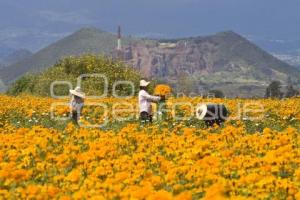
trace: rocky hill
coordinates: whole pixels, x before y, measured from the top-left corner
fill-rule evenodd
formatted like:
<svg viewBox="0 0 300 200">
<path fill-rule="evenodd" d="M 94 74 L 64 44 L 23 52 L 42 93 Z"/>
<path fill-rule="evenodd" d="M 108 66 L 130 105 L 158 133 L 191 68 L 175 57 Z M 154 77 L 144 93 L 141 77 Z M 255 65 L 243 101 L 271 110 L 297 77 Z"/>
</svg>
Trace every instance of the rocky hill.
<svg viewBox="0 0 300 200">
<path fill-rule="evenodd" d="M 172 40 L 161 40 L 151 44 L 136 43 L 124 49 L 124 59 L 147 77 L 156 79 L 170 83 L 177 88 L 177 92 L 194 93 L 199 93 L 204 92 L 210 89 L 219 89 L 224 91 L 229 96 L 234 96 L 239 95 L 243 96 L 254 95 L 263 96 L 266 85 L 273 80 L 280 80 L 284 82 L 290 77 L 297 85 L 300 75 L 299 70 L 279 60 L 258 47 L 241 36 L 231 31 L 205 37 L 200 37 Z"/>
<path fill-rule="evenodd" d="M 8 84 L 25 73 L 41 71 L 57 62 L 60 58 L 70 55 L 80 55 L 88 53 L 99 54 L 104 54 L 118 58 L 129 64 L 135 69 L 139 71 L 145 77 L 168 83 L 174 87 L 176 92 L 193 93 L 201 93 L 206 92 L 211 89 L 219 89 L 224 91 L 227 96 L 262 96 L 267 84 L 272 80 L 279 80 L 283 82 L 289 79 L 296 83 L 300 83 L 300 70 L 279 60 L 258 47 L 241 36 L 231 31 L 224 32 L 209 36 L 168 40 L 153 40 L 128 37 L 123 38 L 123 47 L 122 51 L 116 51 L 117 39 L 116 35 L 93 28 L 85 28 L 49 46 L 28 58 L 7 68 L 0 70 L 0 77 Z"/>
</svg>

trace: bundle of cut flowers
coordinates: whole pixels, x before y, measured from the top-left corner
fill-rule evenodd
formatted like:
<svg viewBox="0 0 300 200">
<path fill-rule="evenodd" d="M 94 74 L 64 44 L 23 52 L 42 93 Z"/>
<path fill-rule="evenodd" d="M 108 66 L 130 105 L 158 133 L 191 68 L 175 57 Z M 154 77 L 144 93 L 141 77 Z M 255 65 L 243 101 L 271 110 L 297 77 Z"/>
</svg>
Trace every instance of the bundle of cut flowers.
<svg viewBox="0 0 300 200">
<path fill-rule="evenodd" d="M 167 85 L 161 84 L 159 85 L 157 85 L 154 90 L 154 94 L 160 96 L 167 96 L 171 94 L 171 87 Z"/>
</svg>

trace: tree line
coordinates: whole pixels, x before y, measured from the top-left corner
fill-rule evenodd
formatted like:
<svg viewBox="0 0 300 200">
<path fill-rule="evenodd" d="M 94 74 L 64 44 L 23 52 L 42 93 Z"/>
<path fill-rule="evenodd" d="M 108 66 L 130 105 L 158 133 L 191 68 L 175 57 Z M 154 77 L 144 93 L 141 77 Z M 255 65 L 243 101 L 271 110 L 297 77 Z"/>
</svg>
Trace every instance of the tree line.
<svg viewBox="0 0 300 200">
<path fill-rule="evenodd" d="M 283 86 L 280 81 L 272 81 L 268 86 L 266 90 L 265 97 L 268 98 L 289 98 L 297 96 L 300 94 L 298 90 L 294 88 L 295 87 L 291 84 L 288 84 L 285 92 L 282 91 L 282 88 Z"/>
</svg>

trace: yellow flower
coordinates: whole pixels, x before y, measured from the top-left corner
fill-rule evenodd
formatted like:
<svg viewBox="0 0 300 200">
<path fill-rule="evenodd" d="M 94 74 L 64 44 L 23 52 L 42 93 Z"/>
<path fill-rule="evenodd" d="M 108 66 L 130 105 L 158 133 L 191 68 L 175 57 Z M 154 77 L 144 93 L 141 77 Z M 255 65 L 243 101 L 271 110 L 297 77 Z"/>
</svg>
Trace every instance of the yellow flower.
<svg viewBox="0 0 300 200">
<path fill-rule="evenodd" d="M 135 121 L 125 122 L 120 125 L 113 121 L 112 112 L 108 112 L 108 126 L 101 128 L 88 128 L 76 126 L 68 121 L 56 121 L 51 118 L 50 110 L 52 103 L 67 103 L 69 99 L 58 100 L 49 98 L 27 96 L 15 97 L 0 95 L 1 106 L 0 111 L 0 181 L 3 187 L 0 191 L 0 199 L 112 199 L 116 198 L 125 199 L 189 199 L 193 198 L 216 199 L 246 199 L 244 194 L 250 194 L 253 199 L 262 199 L 269 198 L 271 194 L 273 199 L 300 199 L 299 187 L 300 175 L 299 169 L 295 168 L 300 162 L 300 140 L 299 127 L 300 99 L 273 100 L 267 99 L 250 100 L 246 99 L 204 99 L 200 97 L 192 98 L 186 97 L 169 99 L 168 104 L 170 108 L 176 103 L 188 102 L 194 105 L 205 102 L 226 104 L 233 115 L 239 115 L 236 105 L 254 101 L 263 105 L 267 113 L 263 121 L 230 120 L 221 127 L 206 129 L 201 122 L 192 120 L 183 122 L 174 121 L 171 117 L 162 123 L 155 123 L 144 126 Z M 85 107 L 82 119 L 90 123 L 97 123 L 104 117 L 103 109 L 91 107 Z M 116 103 L 120 103 L 119 99 L 109 97 L 86 102 L 107 104 L 109 110 Z M 188 106 L 178 106 L 179 114 L 186 115 L 190 114 Z M 136 98 L 121 100 L 131 104 L 136 104 Z M 139 115 L 134 105 L 135 111 L 130 111 L 134 116 Z M 275 191 L 287 191 L 282 194 Z"/>
<path fill-rule="evenodd" d="M 66 180 L 71 181 L 69 182 L 74 182 L 74 183 L 79 181 L 79 180 L 81 176 L 81 174 L 80 170 L 76 169 L 75 169 L 71 171 L 66 178 Z"/>
<path fill-rule="evenodd" d="M 59 193 L 60 189 L 56 187 L 50 185 L 50 186 L 47 187 L 47 193 L 49 196 L 49 197 L 53 198 Z"/>
<path fill-rule="evenodd" d="M 187 191 L 188 192 L 183 192 L 176 196 L 175 199 L 176 200 L 192 200 L 192 193 Z"/>
<path fill-rule="evenodd" d="M 223 200 L 227 199 L 224 195 L 224 186 L 221 184 L 217 183 L 208 188 L 208 190 L 207 190 L 205 195 L 204 200 Z"/>
<path fill-rule="evenodd" d="M 164 190 L 159 190 L 161 191 L 156 192 L 148 197 L 147 200 L 172 200 L 173 198 L 171 194 L 171 193 L 168 192 Z"/>
<path fill-rule="evenodd" d="M 31 185 L 27 186 L 27 193 L 29 196 L 33 196 L 38 194 L 40 190 L 40 188 L 38 186 L 34 185 Z"/>
<path fill-rule="evenodd" d="M 171 94 L 171 90 L 170 86 L 161 84 L 162 85 L 157 85 L 154 90 L 154 94 L 157 95 L 162 96 L 166 96 Z"/>
</svg>

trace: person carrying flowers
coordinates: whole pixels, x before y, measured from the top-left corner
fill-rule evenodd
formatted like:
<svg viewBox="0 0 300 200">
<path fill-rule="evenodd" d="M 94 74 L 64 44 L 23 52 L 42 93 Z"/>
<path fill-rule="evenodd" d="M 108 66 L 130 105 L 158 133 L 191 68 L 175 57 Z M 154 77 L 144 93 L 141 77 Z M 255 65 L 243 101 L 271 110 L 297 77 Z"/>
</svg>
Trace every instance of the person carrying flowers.
<svg viewBox="0 0 300 200">
<path fill-rule="evenodd" d="M 85 94 L 82 92 L 80 87 L 76 87 L 74 90 L 70 90 L 71 96 L 72 94 L 70 105 L 72 119 L 77 125 L 80 118 L 80 114 L 83 108 L 84 104 L 84 102 Z"/>
<path fill-rule="evenodd" d="M 164 100 L 163 97 L 157 96 L 153 96 L 148 93 L 148 85 L 151 83 L 144 80 L 141 80 L 140 83 L 140 90 L 138 95 L 138 99 L 140 115 L 140 120 L 143 122 L 152 122 L 152 110 L 151 103 L 154 102 L 158 103 L 159 101 Z"/>
</svg>

